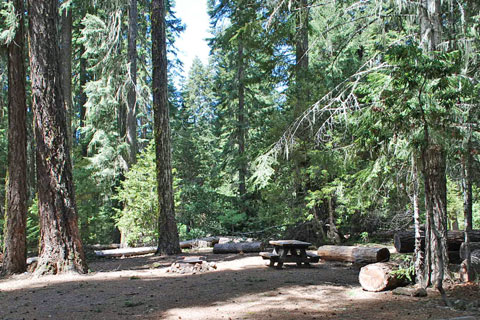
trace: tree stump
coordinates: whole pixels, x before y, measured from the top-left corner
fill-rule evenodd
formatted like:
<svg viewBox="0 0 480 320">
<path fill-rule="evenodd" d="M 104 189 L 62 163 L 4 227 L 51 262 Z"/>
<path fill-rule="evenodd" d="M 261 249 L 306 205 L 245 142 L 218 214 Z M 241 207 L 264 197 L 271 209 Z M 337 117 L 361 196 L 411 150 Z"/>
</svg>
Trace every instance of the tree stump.
<svg viewBox="0 0 480 320">
<path fill-rule="evenodd" d="M 406 280 L 402 276 L 394 274 L 393 272 L 398 270 L 398 264 L 392 263 L 373 263 L 375 264 L 370 264 L 361 268 L 359 275 L 359 281 L 363 289 L 367 291 L 377 292 L 392 289 L 406 284 Z"/>
</svg>

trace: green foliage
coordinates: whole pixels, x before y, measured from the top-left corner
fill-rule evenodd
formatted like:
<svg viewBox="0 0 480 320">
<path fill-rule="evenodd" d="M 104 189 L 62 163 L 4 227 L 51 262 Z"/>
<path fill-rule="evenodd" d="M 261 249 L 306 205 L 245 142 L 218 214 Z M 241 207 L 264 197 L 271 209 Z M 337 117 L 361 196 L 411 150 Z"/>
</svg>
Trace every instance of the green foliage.
<svg viewBox="0 0 480 320">
<path fill-rule="evenodd" d="M 28 252 L 37 253 L 39 245 L 40 235 L 39 213 L 38 202 L 38 196 L 34 200 L 28 209 L 27 222 L 26 230 L 27 242 L 27 248 Z"/>
<path fill-rule="evenodd" d="M 405 256 L 404 255 L 403 260 L 398 269 L 399 270 L 391 271 L 391 273 L 400 279 L 408 280 L 410 282 L 414 282 L 415 273 L 415 269 L 414 262 L 411 256 Z"/>
<path fill-rule="evenodd" d="M 0 44 L 9 45 L 13 40 L 15 36 L 18 25 L 19 20 L 17 19 L 17 15 L 15 11 L 14 2 L 2 2 L 0 5 L 0 18 L 1 16 L 0 23 Z"/>
<path fill-rule="evenodd" d="M 153 244 L 158 237 L 157 233 L 158 211 L 157 190 L 155 172 L 155 146 L 151 142 L 148 147 L 139 155 L 137 162 L 125 175 L 125 180 L 121 182 L 117 195 L 114 198 L 122 203 L 123 209 L 116 209 L 117 214 L 115 218 L 117 227 L 121 230 L 122 234 L 125 238 L 125 242 L 130 245 Z"/>
</svg>

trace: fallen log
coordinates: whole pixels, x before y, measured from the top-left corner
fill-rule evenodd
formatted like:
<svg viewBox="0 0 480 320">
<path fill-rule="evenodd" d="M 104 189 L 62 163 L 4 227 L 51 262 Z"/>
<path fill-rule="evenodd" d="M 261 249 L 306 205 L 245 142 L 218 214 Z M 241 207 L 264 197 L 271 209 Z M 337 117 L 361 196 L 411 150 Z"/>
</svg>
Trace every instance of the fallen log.
<svg viewBox="0 0 480 320">
<path fill-rule="evenodd" d="M 414 252 L 415 242 L 415 235 L 414 231 L 403 231 L 395 233 L 394 238 L 394 245 L 398 253 L 410 253 Z M 448 251 L 459 251 L 461 245 L 464 240 L 464 231 L 457 230 L 447 231 L 447 239 Z M 473 230 L 469 232 L 470 240 L 473 242 L 480 242 L 480 230 Z M 421 234 L 422 242 L 422 248 L 424 248 L 424 233 L 422 230 Z"/>
<path fill-rule="evenodd" d="M 157 249 L 157 247 L 140 247 L 136 248 L 124 248 L 118 249 L 102 250 L 98 250 L 94 251 L 96 256 L 105 257 L 125 257 L 155 253 Z"/>
<path fill-rule="evenodd" d="M 180 242 L 180 248 L 183 249 L 201 248 L 212 247 L 217 243 L 219 243 L 219 238 L 215 237 L 208 237 L 206 238 L 196 239 L 185 241 Z"/>
<path fill-rule="evenodd" d="M 393 289 L 400 286 L 405 285 L 407 282 L 405 278 L 401 275 L 395 273 L 398 269 L 398 264 L 389 262 L 389 263 L 380 262 L 382 263 L 376 263 L 365 266 L 360 269 L 359 277 L 359 281 L 363 289 L 367 291 L 377 292 L 387 290 Z"/>
<path fill-rule="evenodd" d="M 337 261 L 341 261 L 357 263 L 367 263 L 384 262 L 389 261 L 390 256 L 390 252 L 387 248 L 371 247 L 347 246 L 340 246 L 329 245 L 325 246 L 318 247 L 317 253 L 320 259 L 326 260 Z"/>
<path fill-rule="evenodd" d="M 464 241 L 461 245 L 460 250 L 460 258 L 463 260 L 467 259 L 465 242 Z M 474 253 L 473 252 L 473 251 L 480 250 L 480 242 L 470 242 L 470 252 Z"/>
<path fill-rule="evenodd" d="M 121 244 L 117 244 L 113 243 L 115 244 L 103 244 L 85 245 L 86 249 L 93 250 L 104 250 L 113 249 L 117 249 L 121 248 Z"/>
<path fill-rule="evenodd" d="M 239 253 L 244 252 L 242 253 L 253 252 L 259 252 L 263 250 L 263 246 L 262 242 L 247 242 L 235 243 L 232 242 L 228 243 L 219 243 L 214 245 L 213 252 L 214 254 L 231 253 Z"/>
</svg>

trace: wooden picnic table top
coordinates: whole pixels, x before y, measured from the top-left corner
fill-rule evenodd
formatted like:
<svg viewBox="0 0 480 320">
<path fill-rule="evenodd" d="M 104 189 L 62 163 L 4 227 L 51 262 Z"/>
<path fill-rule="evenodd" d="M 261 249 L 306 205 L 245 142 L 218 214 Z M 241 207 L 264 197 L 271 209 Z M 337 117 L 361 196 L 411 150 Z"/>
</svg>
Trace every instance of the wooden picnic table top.
<svg viewBox="0 0 480 320">
<path fill-rule="evenodd" d="M 311 243 L 295 240 L 277 240 L 273 241 L 268 242 L 272 245 L 282 247 L 304 248 L 308 248 L 311 244 Z"/>
</svg>

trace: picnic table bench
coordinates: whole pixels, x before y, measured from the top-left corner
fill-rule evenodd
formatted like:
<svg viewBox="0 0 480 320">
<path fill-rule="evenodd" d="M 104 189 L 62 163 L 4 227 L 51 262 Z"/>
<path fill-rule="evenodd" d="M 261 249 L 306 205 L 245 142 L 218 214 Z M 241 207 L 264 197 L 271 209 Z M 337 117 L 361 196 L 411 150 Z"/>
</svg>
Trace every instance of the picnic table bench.
<svg viewBox="0 0 480 320">
<path fill-rule="evenodd" d="M 284 263 L 288 263 L 293 262 L 300 266 L 303 264 L 306 266 L 310 266 L 310 263 L 315 263 L 319 261 L 319 256 L 313 253 L 307 252 L 306 250 L 311 244 L 311 243 L 294 240 L 277 240 L 268 242 L 274 247 L 272 252 L 260 252 L 261 257 L 266 260 L 270 260 L 269 267 L 274 267 L 276 263 L 276 268 L 281 269 Z"/>
</svg>

